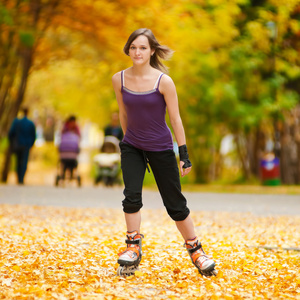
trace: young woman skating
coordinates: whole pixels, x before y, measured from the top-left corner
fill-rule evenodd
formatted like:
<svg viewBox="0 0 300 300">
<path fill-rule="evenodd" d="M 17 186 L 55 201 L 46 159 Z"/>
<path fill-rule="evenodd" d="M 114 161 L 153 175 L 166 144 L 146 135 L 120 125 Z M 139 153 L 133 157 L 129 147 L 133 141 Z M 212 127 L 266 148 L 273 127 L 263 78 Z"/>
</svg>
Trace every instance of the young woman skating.
<svg viewBox="0 0 300 300">
<path fill-rule="evenodd" d="M 143 236 L 140 232 L 142 200 L 142 189 L 145 172 L 149 164 L 153 173 L 165 207 L 169 215 L 173 219 L 185 242 L 185 246 L 193 263 L 202 275 L 209 276 L 216 274 L 215 262 L 204 253 L 202 246 L 196 235 L 187 202 L 181 191 L 181 187 L 178 166 L 174 152 L 172 135 L 165 121 L 165 115 L 167 110 L 179 149 L 180 165 L 180 173 L 182 177 L 188 174 L 191 170 L 192 165 L 189 159 L 184 130 L 179 111 L 178 100 L 175 85 L 171 78 L 164 73 L 166 69 L 160 60 L 169 58 L 173 52 L 167 47 L 159 44 L 151 30 L 143 28 L 135 31 L 131 34 L 124 48 L 125 54 L 129 56 L 132 61 L 132 67 L 115 74 L 112 79 L 114 89 L 119 107 L 119 113 L 121 126 L 124 133 L 124 139 L 120 142 L 121 156 L 121 165 L 125 187 L 124 192 L 123 208 L 127 229 L 126 240 L 127 248 L 119 257 L 118 262 L 121 266 L 117 269 L 119 275 L 130 275 L 134 273 L 140 262 L 142 255 L 142 240 Z"/>
</svg>

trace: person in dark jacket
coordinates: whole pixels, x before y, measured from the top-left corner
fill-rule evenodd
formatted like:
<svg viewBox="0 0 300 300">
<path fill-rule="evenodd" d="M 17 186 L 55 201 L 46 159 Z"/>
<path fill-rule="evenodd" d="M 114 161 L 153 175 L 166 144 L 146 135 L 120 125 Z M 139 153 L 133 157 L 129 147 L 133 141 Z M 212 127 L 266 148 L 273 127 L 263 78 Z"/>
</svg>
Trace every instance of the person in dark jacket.
<svg viewBox="0 0 300 300">
<path fill-rule="evenodd" d="M 15 118 L 12 124 L 8 135 L 12 152 L 16 154 L 17 161 L 16 166 L 16 170 L 18 178 L 18 184 L 24 184 L 24 178 L 27 168 L 28 161 L 30 148 L 32 147 L 35 141 L 36 137 L 36 128 L 33 122 L 27 118 L 28 112 L 28 108 L 23 108 L 24 117 L 21 119 Z"/>
<path fill-rule="evenodd" d="M 120 142 L 123 138 L 123 132 L 119 122 L 119 115 L 117 112 L 113 112 L 111 118 L 111 123 L 105 127 L 104 131 L 104 135 L 107 136 L 114 136 L 120 140 Z"/>
</svg>

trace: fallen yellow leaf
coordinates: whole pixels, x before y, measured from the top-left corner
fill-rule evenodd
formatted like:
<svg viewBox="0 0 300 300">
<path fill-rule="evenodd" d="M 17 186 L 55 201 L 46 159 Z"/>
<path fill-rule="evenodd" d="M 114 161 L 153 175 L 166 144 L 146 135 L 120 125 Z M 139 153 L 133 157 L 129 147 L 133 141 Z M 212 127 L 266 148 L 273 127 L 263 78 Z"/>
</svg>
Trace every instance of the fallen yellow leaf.
<svg viewBox="0 0 300 300">
<path fill-rule="evenodd" d="M 17 265 L 13 266 L 12 269 L 16 271 L 20 271 L 20 267 Z"/>
<path fill-rule="evenodd" d="M 278 270 L 282 269 L 284 267 L 282 265 L 278 263 L 274 263 L 273 266 L 275 268 Z"/>
<path fill-rule="evenodd" d="M 135 274 L 136 277 L 140 277 L 144 275 L 143 274 L 141 271 L 136 271 Z"/>
</svg>

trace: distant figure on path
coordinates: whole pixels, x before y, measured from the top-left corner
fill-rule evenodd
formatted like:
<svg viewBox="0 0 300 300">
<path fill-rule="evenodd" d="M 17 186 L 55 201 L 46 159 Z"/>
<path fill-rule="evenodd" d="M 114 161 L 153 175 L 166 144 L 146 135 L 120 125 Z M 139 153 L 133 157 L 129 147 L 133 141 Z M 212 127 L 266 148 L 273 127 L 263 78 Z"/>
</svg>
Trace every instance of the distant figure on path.
<svg viewBox="0 0 300 300">
<path fill-rule="evenodd" d="M 28 161 L 30 148 L 32 147 L 35 141 L 36 137 L 36 128 L 33 122 L 27 118 L 28 114 L 28 109 L 24 107 L 23 111 L 24 117 L 21 119 L 15 118 L 12 124 L 8 135 L 12 152 L 16 154 L 17 161 L 16 166 L 16 171 L 18 179 L 18 184 L 24 184 L 24 178 L 27 168 Z"/>
<path fill-rule="evenodd" d="M 81 185 L 81 180 L 79 174 L 74 175 L 74 172 L 77 172 L 78 162 L 78 156 L 80 152 L 80 141 L 81 135 L 80 130 L 77 124 L 75 116 L 71 115 L 66 121 L 63 127 L 61 134 L 61 140 L 59 145 L 60 165 L 61 168 L 59 177 L 57 177 L 57 181 L 59 178 L 63 180 L 65 179 L 66 171 L 68 170 L 70 174 L 70 179 L 77 178 L 78 182 L 78 185 Z M 56 185 L 59 183 L 56 181 Z"/>
<path fill-rule="evenodd" d="M 117 112 L 113 112 L 111 118 L 111 123 L 105 127 L 104 131 L 104 135 L 107 136 L 114 136 L 120 140 L 120 142 L 123 138 L 123 133 L 122 129 L 120 125 L 119 119 L 119 115 Z"/>
</svg>

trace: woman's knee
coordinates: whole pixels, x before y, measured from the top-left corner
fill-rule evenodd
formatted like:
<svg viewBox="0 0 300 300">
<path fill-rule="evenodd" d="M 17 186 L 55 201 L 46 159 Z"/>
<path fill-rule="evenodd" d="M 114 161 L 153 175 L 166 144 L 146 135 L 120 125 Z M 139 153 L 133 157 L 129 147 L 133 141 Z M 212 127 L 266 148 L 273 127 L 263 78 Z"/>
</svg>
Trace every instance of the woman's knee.
<svg viewBox="0 0 300 300">
<path fill-rule="evenodd" d="M 190 213 L 190 211 L 188 207 L 183 208 L 185 209 L 180 210 L 168 209 L 167 207 L 167 212 L 170 217 L 175 221 L 182 221 L 186 219 Z"/>
<path fill-rule="evenodd" d="M 123 207 L 123 211 L 127 213 L 135 213 L 139 211 L 142 207 L 143 206 L 142 202 L 142 198 L 141 193 L 136 193 L 128 191 L 125 191 L 124 194 L 125 194 L 125 198 L 122 202 Z"/>
<path fill-rule="evenodd" d="M 125 199 L 123 202 L 123 211 L 126 213 L 135 213 L 139 211 L 142 207 L 143 206 L 142 203 L 138 204 L 139 203 L 131 203 Z"/>
</svg>

